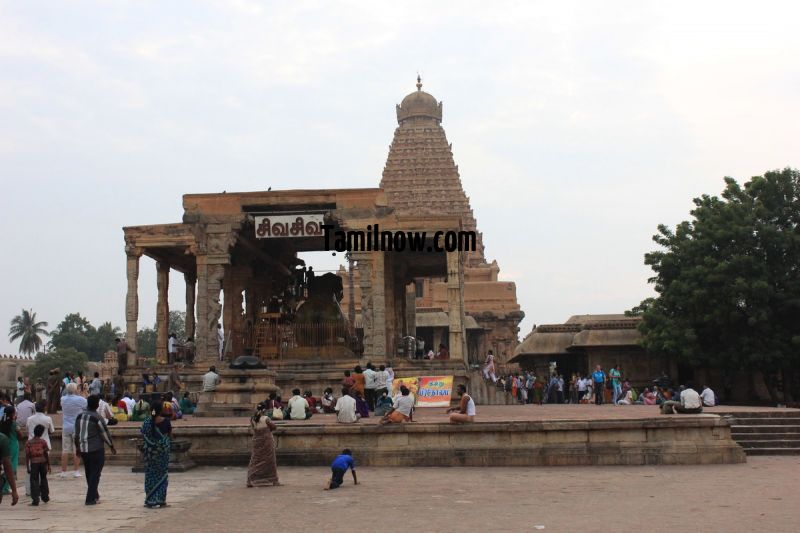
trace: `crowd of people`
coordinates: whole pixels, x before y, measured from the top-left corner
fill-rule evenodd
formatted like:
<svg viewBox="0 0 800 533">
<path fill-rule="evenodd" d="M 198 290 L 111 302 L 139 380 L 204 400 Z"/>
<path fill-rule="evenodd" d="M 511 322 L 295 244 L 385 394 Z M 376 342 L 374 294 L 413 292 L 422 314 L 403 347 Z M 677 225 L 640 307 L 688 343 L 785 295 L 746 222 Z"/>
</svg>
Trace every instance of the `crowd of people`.
<svg viewBox="0 0 800 533">
<path fill-rule="evenodd" d="M 560 373 L 552 372 L 548 377 L 536 376 L 531 370 L 497 376 L 493 355 L 490 350 L 483 368 L 484 379 L 489 380 L 521 404 L 573 404 L 662 405 L 668 402 L 675 402 L 677 398 L 685 397 L 683 391 L 690 389 L 701 398 L 701 406 L 710 407 L 718 404 L 718 399 L 709 386 L 704 384 L 699 393 L 689 384 L 675 388 L 668 376 L 664 374 L 650 384 L 638 389 L 627 379 L 619 365 L 614 365 L 606 372 L 601 365 L 597 365 L 591 374 L 573 373 L 568 381 Z M 694 405 L 695 401 L 689 401 L 690 405 Z"/>
</svg>

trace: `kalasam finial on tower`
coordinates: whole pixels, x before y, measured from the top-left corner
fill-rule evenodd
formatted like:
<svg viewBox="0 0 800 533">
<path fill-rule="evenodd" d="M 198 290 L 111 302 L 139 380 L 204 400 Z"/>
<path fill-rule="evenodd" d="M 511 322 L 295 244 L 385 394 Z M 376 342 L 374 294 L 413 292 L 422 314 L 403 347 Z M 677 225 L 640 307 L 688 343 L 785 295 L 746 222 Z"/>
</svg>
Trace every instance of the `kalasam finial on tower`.
<svg viewBox="0 0 800 533">
<path fill-rule="evenodd" d="M 418 92 L 419 91 L 421 91 L 422 86 L 421 77 L 418 72 L 416 88 L 417 87 Z"/>
</svg>

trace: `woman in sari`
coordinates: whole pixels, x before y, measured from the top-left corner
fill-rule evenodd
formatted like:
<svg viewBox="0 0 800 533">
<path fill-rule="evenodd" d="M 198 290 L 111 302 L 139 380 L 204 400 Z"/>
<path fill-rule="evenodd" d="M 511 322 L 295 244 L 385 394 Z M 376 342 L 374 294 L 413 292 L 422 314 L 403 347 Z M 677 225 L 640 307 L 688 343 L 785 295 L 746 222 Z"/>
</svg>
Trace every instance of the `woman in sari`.
<svg viewBox="0 0 800 533">
<path fill-rule="evenodd" d="M 167 506 L 166 499 L 168 483 L 168 469 L 171 445 L 171 422 L 169 418 L 162 416 L 163 402 L 154 402 L 152 416 L 145 419 L 141 429 L 143 440 L 143 451 L 145 462 L 145 506 L 149 508 Z"/>
<path fill-rule="evenodd" d="M 267 414 L 271 409 L 267 405 L 265 401 L 258 405 L 255 413 L 251 419 L 251 425 L 253 432 L 253 445 L 247 475 L 247 487 L 256 487 L 272 485 L 277 486 L 281 485 L 278 478 L 275 445 L 272 433 L 277 427 L 272 421 Z"/>
<path fill-rule="evenodd" d="M 26 438 L 18 427 L 16 421 L 16 411 L 14 405 L 9 405 L 4 408 L 2 417 L 0 417 L 0 431 L 8 437 L 11 464 L 12 466 L 12 472 L 6 472 L 4 473 L 7 478 L 13 475 L 16 479 L 17 470 L 19 461 L 19 440 Z M 2 487 L 3 494 L 11 494 L 11 487 L 7 479 Z"/>
</svg>

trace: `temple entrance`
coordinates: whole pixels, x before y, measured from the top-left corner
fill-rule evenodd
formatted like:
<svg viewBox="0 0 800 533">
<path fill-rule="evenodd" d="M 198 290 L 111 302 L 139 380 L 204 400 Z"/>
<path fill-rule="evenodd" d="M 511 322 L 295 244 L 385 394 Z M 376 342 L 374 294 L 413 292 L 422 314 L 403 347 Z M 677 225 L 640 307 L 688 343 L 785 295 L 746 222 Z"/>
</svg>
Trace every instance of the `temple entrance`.
<svg viewBox="0 0 800 533">
<path fill-rule="evenodd" d="M 239 302 L 232 301 L 230 306 L 225 306 L 223 320 L 229 326 L 232 350 L 228 358 L 240 355 L 253 355 L 263 360 L 345 359 L 359 357 L 362 351 L 355 329 L 356 324 L 346 316 L 340 305 L 344 289 L 341 277 L 336 274 L 336 259 L 331 252 L 322 251 L 324 244 L 319 237 L 309 236 L 266 238 L 259 239 L 257 230 L 246 223 L 239 235 L 232 255 L 234 259 L 225 278 Z"/>
</svg>

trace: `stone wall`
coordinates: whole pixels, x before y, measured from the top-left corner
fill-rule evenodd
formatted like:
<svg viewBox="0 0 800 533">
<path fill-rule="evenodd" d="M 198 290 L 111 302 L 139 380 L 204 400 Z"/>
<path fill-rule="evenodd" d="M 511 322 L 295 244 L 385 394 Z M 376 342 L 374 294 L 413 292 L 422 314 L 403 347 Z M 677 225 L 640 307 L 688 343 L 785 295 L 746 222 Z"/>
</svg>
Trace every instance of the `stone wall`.
<svg viewBox="0 0 800 533">
<path fill-rule="evenodd" d="M 388 426 L 369 424 L 337 425 L 294 425 L 290 422 L 280 422 L 275 434 L 280 465 L 326 466 L 344 448 L 352 449 L 359 464 L 367 466 L 564 466 L 587 465 L 704 464 L 745 463 L 743 449 L 731 439 L 729 423 L 716 415 L 686 415 L 640 420 L 493 422 L 458 425 L 431 423 L 418 423 Z M 209 426 L 176 427 L 175 437 L 192 441 L 190 457 L 201 465 L 243 465 L 248 463 L 251 446 L 250 428 L 243 426 Z M 139 427 L 111 428 L 119 454 L 114 457 L 107 455 L 107 460 L 113 463 L 134 464 L 137 453 L 134 446 L 139 436 Z M 56 432 L 53 456 L 60 455 L 60 432 Z"/>
</svg>

